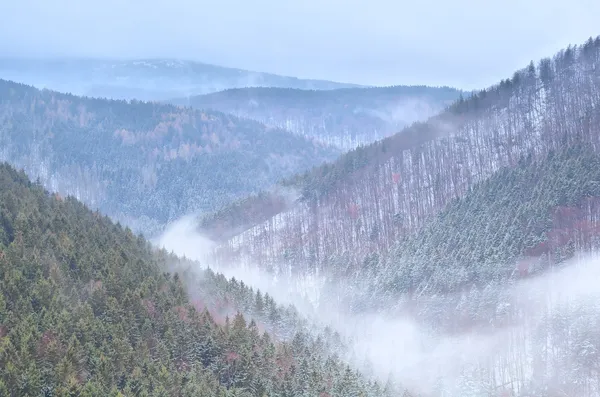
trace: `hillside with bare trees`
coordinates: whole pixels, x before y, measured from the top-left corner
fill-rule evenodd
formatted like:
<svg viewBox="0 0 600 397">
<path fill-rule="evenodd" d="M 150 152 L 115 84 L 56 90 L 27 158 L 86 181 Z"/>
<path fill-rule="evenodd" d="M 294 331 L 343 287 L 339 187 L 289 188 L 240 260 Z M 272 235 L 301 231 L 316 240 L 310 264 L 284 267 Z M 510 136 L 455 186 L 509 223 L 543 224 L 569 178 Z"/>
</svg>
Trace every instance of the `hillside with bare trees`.
<svg viewBox="0 0 600 397">
<path fill-rule="evenodd" d="M 199 220 L 199 231 L 219 243 L 208 258 L 222 264 L 242 262 L 300 280 L 322 280 L 319 302 L 325 313 L 335 313 L 329 305 L 343 307 L 358 319 L 386 318 L 368 330 L 369 346 L 386 346 L 378 352 L 380 361 L 401 359 L 395 373 L 399 379 L 425 395 L 488 396 L 597 396 L 600 391 L 598 360 L 600 312 L 597 287 L 600 237 L 600 37 L 566 49 L 514 73 L 512 77 L 453 104 L 446 112 L 379 142 L 355 150 L 330 163 L 289 179 L 267 192 L 247 198 Z"/>
<path fill-rule="evenodd" d="M 288 189 L 295 189 L 301 197 L 294 204 L 278 208 L 258 199 L 237 203 L 245 212 L 254 214 L 244 225 L 236 224 L 226 208 L 200 220 L 201 230 L 212 238 L 221 238 L 222 243 L 216 251 L 217 258 L 238 258 L 267 267 L 280 266 L 301 273 L 318 269 L 335 274 L 343 274 L 358 266 L 370 255 L 388 251 L 394 243 L 420 230 L 427 222 L 456 198 L 464 196 L 474 185 L 486 179 L 503 167 L 516 167 L 522 159 L 542 160 L 551 152 L 577 143 L 598 151 L 600 120 L 600 37 L 579 46 L 573 46 L 514 73 L 512 77 L 455 103 L 445 112 L 422 123 L 417 123 L 393 136 L 368 146 L 355 149 L 332 163 L 324 165 L 282 183 Z M 272 202 L 282 195 L 276 188 L 272 193 L 262 195 Z M 245 231 L 234 236 L 218 230 L 231 230 L 231 225 Z M 251 211 L 257 201 L 263 203 L 261 211 Z"/>
</svg>

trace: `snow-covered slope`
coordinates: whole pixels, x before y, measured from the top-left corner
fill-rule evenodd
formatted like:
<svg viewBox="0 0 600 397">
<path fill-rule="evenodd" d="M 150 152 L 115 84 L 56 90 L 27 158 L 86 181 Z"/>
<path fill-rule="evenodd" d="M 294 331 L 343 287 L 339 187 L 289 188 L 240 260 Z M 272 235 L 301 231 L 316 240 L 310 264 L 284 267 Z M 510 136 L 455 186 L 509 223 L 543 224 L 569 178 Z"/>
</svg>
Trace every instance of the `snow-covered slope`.
<svg viewBox="0 0 600 397">
<path fill-rule="evenodd" d="M 339 160 L 287 181 L 261 198 L 248 199 L 201 220 L 201 232 L 220 242 L 209 258 L 223 265 L 241 262 L 288 278 L 323 281 L 318 301 L 324 306 L 323 313 L 372 357 L 378 374 L 391 373 L 411 390 L 433 396 L 597 396 L 600 392 L 598 373 L 600 309 L 598 305 L 598 250 L 600 241 L 600 38 L 565 50 L 515 73 L 511 78 L 451 106 L 448 111 L 392 137 L 342 156 Z M 290 204 L 281 198 L 295 188 L 300 198 Z"/>
<path fill-rule="evenodd" d="M 532 64 L 509 79 L 466 100 L 457 102 L 446 112 L 423 123 L 419 123 L 387 139 L 350 152 L 331 164 L 324 165 L 285 183 L 290 188 L 296 188 L 302 197 L 295 205 L 265 216 L 254 215 L 254 224 L 246 224 L 243 233 L 234 236 L 218 247 L 218 257 L 244 259 L 267 267 L 293 263 L 296 272 L 325 267 L 337 274 L 351 274 L 370 257 L 387 251 L 393 243 L 418 230 L 455 198 L 465 195 L 475 184 L 488 178 L 502 167 L 513 167 L 526 156 L 541 160 L 550 152 L 575 141 L 584 142 L 595 150 L 599 149 L 600 63 L 600 39 L 583 46 L 562 51 L 552 59 L 543 59 L 537 68 Z M 206 218 L 200 223 L 204 232 L 213 237 L 214 225 L 227 221 L 229 208 L 225 208 L 211 218 Z"/>
</svg>

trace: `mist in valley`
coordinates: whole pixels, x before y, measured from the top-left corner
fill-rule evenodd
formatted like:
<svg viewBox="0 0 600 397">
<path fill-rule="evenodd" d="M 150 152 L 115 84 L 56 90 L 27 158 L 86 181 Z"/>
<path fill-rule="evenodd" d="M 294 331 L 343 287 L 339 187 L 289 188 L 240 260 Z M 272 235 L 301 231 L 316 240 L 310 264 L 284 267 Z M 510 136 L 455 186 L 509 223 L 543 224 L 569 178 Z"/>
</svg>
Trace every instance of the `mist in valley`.
<svg viewBox="0 0 600 397">
<path fill-rule="evenodd" d="M 326 325 L 339 332 L 350 348 L 338 353 L 355 367 L 385 383 L 393 381 L 414 395 L 433 396 L 488 396 L 529 395 L 594 395 L 600 391 L 598 373 L 596 343 L 600 341 L 595 331 L 600 324 L 600 289 L 596 286 L 600 276 L 600 257 L 596 254 L 581 255 L 548 272 L 517 281 L 483 285 L 457 293 L 440 296 L 414 298 L 402 297 L 390 304 L 385 310 L 353 312 L 343 298 L 353 287 L 341 281 L 332 282 L 323 274 L 296 276 L 269 273 L 253 263 L 216 265 L 210 259 L 211 250 L 216 244 L 196 231 L 195 216 L 188 216 L 170 225 L 164 233 L 154 240 L 155 244 L 177 254 L 197 261 L 198 270 L 208 267 L 230 278 L 234 278 L 273 297 L 281 304 L 293 304 L 317 329 Z M 443 319 L 460 325 L 449 331 Z"/>
<path fill-rule="evenodd" d="M 0 7 L 7 23 L 0 25 L 0 158 L 0 270 L 0 395 L 105 395 L 271 397 L 598 397 L 600 390 L 600 36 L 596 37 L 600 3 L 589 0 L 487 4 L 470 1 L 403 4 L 380 0 L 368 5 L 357 2 L 230 2 L 198 5 L 188 0 L 124 4 L 111 0 L 74 7 L 65 0 L 14 0 Z"/>
</svg>

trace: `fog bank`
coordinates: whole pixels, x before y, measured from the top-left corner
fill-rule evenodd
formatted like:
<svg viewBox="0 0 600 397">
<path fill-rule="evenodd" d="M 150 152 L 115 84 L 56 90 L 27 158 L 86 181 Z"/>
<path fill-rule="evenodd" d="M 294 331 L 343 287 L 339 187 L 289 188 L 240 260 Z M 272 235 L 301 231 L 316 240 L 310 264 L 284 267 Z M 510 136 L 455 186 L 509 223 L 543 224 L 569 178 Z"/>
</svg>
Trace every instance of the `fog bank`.
<svg viewBox="0 0 600 397">
<path fill-rule="evenodd" d="M 423 298 L 417 301 L 399 300 L 398 307 L 419 307 L 417 313 L 406 310 L 353 314 L 340 303 L 346 285 L 342 279 L 333 285 L 314 275 L 292 279 L 267 273 L 250 263 L 216 267 L 210 263 L 209 253 L 214 244 L 196 231 L 193 217 L 186 217 L 170 225 L 155 243 L 182 256 L 200 261 L 200 268 L 208 266 L 228 277 L 233 277 L 272 296 L 281 304 L 294 304 L 301 313 L 323 324 L 330 325 L 351 342 L 354 350 L 347 358 L 358 368 L 374 375 L 384 382 L 391 376 L 411 391 L 431 395 L 466 396 L 489 396 L 509 390 L 520 396 L 538 390 L 576 390 L 582 384 L 586 385 L 579 395 L 594 395 L 600 386 L 593 364 L 600 346 L 600 337 L 594 327 L 600 324 L 599 290 L 597 281 L 600 277 L 600 258 L 596 255 L 580 256 L 553 271 L 513 283 L 483 286 L 452 295 Z M 440 319 L 435 311 L 441 304 L 444 308 L 444 321 L 458 324 L 453 332 L 431 325 Z M 567 322 L 567 330 L 556 325 Z M 582 346 L 588 346 L 585 354 L 580 353 Z M 577 368 L 573 369 L 573 362 L 579 362 Z"/>
</svg>

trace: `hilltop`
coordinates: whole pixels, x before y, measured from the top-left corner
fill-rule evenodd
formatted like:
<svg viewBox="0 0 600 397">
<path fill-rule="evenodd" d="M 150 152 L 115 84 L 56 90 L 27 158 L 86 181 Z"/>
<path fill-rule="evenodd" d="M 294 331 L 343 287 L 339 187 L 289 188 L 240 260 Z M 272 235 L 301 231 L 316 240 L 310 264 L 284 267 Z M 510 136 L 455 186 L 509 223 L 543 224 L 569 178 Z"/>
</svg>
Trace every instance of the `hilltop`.
<svg viewBox="0 0 600 397">
<path fill-rule="evenodd" d="M 167 222 L 192 212 L 214 210 L 235 199 L 268 187 L 278 180 L 336 157 L 340 152 L 281 129 L 271 128 L 257 122 L 217 112 L 184 109 L 171 105 L 133 101 L 121 101 L 82 97 L 32 87 L 0 79 L 0 158 L 24 169 L 47 187 L 64 195 L 72 194 L 87 204 L 148 233 Z"/>
<path fill-rule="evenodd" d="M 256 120 L 270 126 L 283 128 L 293 132 L 346 150 L 354 148 L 359 145 L 365 145 L 394 134 L 414 122 L 424 120 L 438 113 L 457 99 L 462 91 L 447 87 L 407 86 L 391 86 L 393 87 L 349 88 L 326 90 L 306 90 L 286 88 L 246 88 L 232 89 L 205 95 L 174 99 L 171 103 L 203 109 L 213 109 Z"/>
</svg>

